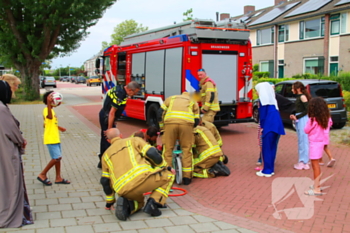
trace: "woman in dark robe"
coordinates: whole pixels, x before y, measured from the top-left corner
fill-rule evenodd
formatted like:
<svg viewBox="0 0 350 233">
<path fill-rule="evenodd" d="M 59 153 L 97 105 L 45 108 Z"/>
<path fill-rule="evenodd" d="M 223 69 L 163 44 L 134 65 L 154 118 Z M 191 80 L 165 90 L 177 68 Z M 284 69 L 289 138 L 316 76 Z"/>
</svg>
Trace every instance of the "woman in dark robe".
<svg viewBox="0 0 350 233">
<path fill-rule="evenodd" d="M 7 105 L 11 100 L 12 92 L 10 86 L 6 81 L 0 80 L 0 191 L 0 228 L 17 228 L 29 224 L 33 224 L 33 220 L 26 191 L 25 182 L 24 184 L 23 168 L 21 158 L 21 154 L 23 154 L 26 142 L 21 133 L 19 127 L 19 123 L 12 115 Z"/>
</svg>

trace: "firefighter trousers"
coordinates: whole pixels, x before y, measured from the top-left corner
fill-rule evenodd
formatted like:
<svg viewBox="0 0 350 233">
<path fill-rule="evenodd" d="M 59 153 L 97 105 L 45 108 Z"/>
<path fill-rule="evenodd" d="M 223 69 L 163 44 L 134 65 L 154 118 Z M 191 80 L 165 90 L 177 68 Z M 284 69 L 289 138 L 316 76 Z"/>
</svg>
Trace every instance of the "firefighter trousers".
<svg viewBox="0 0 350 233">
<path fill-rule="evenodd" d="M 189 124 L 179 124 L 174 123 L 170 124 L 164 124 L 164 133 L 162 137 L 163 151 L 163 157 L 169 166 L 173 167 L 172 161 L 173 157 L 173 152 L 177 139 L 181 147 L 182 153 L 182 167 L 183 177 L 191 179 L 193 171 L 192 162 L 193 157 L 192 154 L 192 146 L 194 138 L 193 129 L 193 125 Z"/>
<path fill-rule="evenodd" d="M 148 177 L 144 182 L 139 185 L 135 187 L 129 188 L 131 190 L 122 196 L 126 198 L 134 201 L 135 205 L 135 209 L 132 213 L 136 212 L 144 206 L 144 193 L 151 191 L 150 198 L 153 198 L 156 202 L 161 204 L 161 206 L 165 204 L 170 190 L 174 181 L 175 175 L 171 172 L 167 170 L 163 170 Z M 133 184 L 128 184 L 131 185 Z"/>
<path fill-rule="evenodd" d="M 214 118 L 217 112 L 210 110 L 209 110 L 203 114 L 202 119 L 203 120 L 205 120 L 212 123 L 214 122 Z"/>
<path fill-rule="evenodd" d="M 212 178 L 216 176 L 214 174 L 209 172 L 209 169 L 217 163 L 218 163 L 221 157 L 215 156 L 210 156 L 210 157 L 196 164 L 194 164 L 194 172 L 193 176 L 195 177 L 202 178 Z"/>
</svg>

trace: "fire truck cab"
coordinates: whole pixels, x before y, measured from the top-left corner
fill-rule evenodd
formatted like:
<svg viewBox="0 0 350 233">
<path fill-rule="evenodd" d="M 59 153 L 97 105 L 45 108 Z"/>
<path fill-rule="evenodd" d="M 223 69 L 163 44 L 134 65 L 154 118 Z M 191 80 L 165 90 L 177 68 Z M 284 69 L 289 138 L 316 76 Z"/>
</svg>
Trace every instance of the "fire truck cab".
<svg viewBox="0 0 350 233">
<path fill-rule="evenodd" d="M 115 85 L 124 85 L 132 81 L 137 81 L 141 86 L 140 92 L 135 96 L 127 100 L 124 116 L 144 120 L 150 125 L 158 125 L 157 118 L 157 111 L 167 97 L 180 94 L 184 91 L 199 91 L 199 80 L 197 76 L 198 69 L 204 68 L 208 76 L 216 83 L 221 111 L 216 114 L 214 123 L 218 126 L 225 126 L 231 123 L 252 121 L 252 51 L 249 39 L 249 31 L 244 23 L 228 20 L 219 22 L 196 19 L 128 36 L 121 45 L 114 45 L 104 50 L 103 55 L 96 60 L 96 72 L 102 74 L 102 92 L 105 93 Z"/>
</svg>

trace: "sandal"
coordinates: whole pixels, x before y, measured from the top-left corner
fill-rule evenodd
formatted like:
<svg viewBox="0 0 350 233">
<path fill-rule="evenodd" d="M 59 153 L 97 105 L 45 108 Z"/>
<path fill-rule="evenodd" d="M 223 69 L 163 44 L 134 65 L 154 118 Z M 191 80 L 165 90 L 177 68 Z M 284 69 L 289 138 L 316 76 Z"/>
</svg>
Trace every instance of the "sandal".
<svg viewBox="0 0 350 233">
<path fill-rule="evenodd" d="M 309 190 L 304 192 L 305 195 L 312 196 L 321 196 L 325 194 L 321 192 L 322 193 L 317 193 L 313 191 L 315 190 L 311 189 Z"/>
<path fill-rule="evenodd" d="M 320 187 L 321 192 L 322 191 L 327 188 L 329 187 Z M 313 190 L 314 190 L 314 186 L 312 185 L 310 185 L 309 188 Z"/>
<path fill-rule="evenodd" d="M 337 160 L 333 159 L 331 160 L 327 163 L 327 167 L 333 167 L 336 161 Z"/>
<path fill-rule="evenodd" d="M 44 180 L 43 180 L 39 177 L 37 177 L 37 181 L 38 180 L 42 183 L 47 186 L 51 186 L 52 185 L 51 181 L 47 178 Z"/>
<path fill-rule="evenodd" d="M 55 182 L 55 184 L 69 184 L 71 183 L 67 180 L 65 179 L 61 179 L 63 180 L 59 182 Z"/>
</svg>

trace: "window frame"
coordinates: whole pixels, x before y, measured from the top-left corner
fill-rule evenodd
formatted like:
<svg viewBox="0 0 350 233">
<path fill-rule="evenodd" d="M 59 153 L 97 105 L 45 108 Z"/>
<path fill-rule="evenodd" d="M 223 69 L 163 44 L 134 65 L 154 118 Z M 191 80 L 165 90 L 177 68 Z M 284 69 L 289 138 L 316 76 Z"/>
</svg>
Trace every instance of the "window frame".
<svg viewBox="0 0 350 233">
<path fill-rule="evenodd" d="M 268 27 L 270 28 L 258 29 L 257 32 L 257 39 L 256 41 L 257 45 L 269 45 L 274 44 L 274 27 Z M 270 42 L 266 43 L 262 43 L 262 40 L 263 32 L 269 30 L 269 32 Z"/>
<path fill-rule="evenodd" d="M 306 61 L 310 61 L 314 60 L 317 61 L 317 65 L 319 62 L 319 58 L 317 57 L 313 57 L 315 58 L 304 58 L 303 61 L 303 74 L 306 74 L 307 73 L 306 70 Z M 309 74 L 316 74 L 317 76 L 317 73 L 308 73 Z M 319 68 L 318 64 L 317 67 L 318 68 Z"/>
<path fill-rule="evenodd" d="M 311 39 L 320 38 L 324 36 L 324 25 L 325 17 L 320 17 L 322 18 L 315 18 L 315 19 L 299 21 L 299 38 L 300 40 L 307 39 Z M 307 22 L 314 21 L 317 20 L 319 21 L 319 35 L 314 37 L 307 37 L 307 30 L 306 32 L 307 27 L 306 26 Z"/>
<path fill-rule="evenodd" d="M 289 26 L 288 24 L 284 24 L 282 25 L 278 25 L 278 42 L 281 43 L 289 41 Z M 280 40 L 280 33 L 283 32 L 283 40 Z"/>
</svg>

